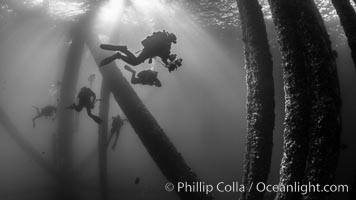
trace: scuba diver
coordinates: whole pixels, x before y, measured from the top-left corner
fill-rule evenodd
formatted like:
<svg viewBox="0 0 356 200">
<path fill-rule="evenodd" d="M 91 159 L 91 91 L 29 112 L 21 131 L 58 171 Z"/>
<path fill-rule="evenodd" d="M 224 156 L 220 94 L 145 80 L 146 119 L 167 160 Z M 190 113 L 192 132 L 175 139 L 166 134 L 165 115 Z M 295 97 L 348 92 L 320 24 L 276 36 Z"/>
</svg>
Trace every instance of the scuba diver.
<svg viewBox="0 0 356 200">
<path fill-rule="evenodd" d="M 115 139 L 113 145 L 112 144 L 112 149 L 115 149 L 116 145 L 120 132 L 121 127 L 123 126 L 125 121 L 127 121 L 127 119 L 122 119 L 120 115 L 115 116 L 117 117 L 112 117 L 111 131 L 111 134 L 108 140 L 107 145 L 109 145 L 112 138 L 115 134 Z"/>
<path fill-rule="evenodd" d="M 37 111 L 37 115 L 32 119 L 33 124 L 33 128 L 37 127 L 36 126 L 36 125 L 35 121 L 39 118 L 44 117 L 46 118 L 51 117 L 55 115 L 57 111 L 57 108 L 55 106 L 49 105 L 41 109 L 37 107 L 33 106 L 36 110 Z M 52 120 L 55 120 L 55 117 L 53 117 Z"/>
<path fill-rule="evenodd" d="M 94 109 L 96 101 L 99 101 L 96 99 L 96 95 L 90 88 L 86 87 L 82 87 L 77 97 L 79 101 L 77 106 L 74 102 L 71 106 L 67 107 L 69 109 L 73 110 L 73 109 L 78 112 L 79 112 L 84 108 L 86 108 L 88 116 L 93 119 L 96 123 L 100 124 L 102 121 L 102 119 L 100 117 L 96 116 L 91 113 L 91 110 Z"/>
<path fill-rule="evenodd" d="M 100 47 L 105 50 L 118 51 L 117 53 L 104 59 L 100 64 L 101 67 L 108 64 L 116 59 L 121 59 L 128 64 L 133 65 L 131 66 L 136 66 L 142 63 L 149 58 L 149 63 L 152 63 L 152 58 L 156 57 L 160 57 L 165 66 L 168 68 L 169 65 L 174 65 L 175 63 L 173 62 L 177 55 L 171 53 L 171 43 L 176 43 L 177 41 L 175 34 L 164 31 L 154 32 L 153 35 L 149 36 L 140 43 L 145 47 L 137 57 L 131 52 L 127 48 L 127 46 L 122 46 L 118 45 L 118 46 L 106 44 L 101 44 Z"/>
<path fill-rule="evenodd" d="M 162 86 L 160 80 L 157 78 L 158 72 L 150 69 L 139 72 L 136 78 L 136 71 L 127 65 L 125 65 L 124 68 L 128 71 L 132 73 L 131 79 L 131 83 L 134 84 L 150 85 L 151 86 L 161 87 Z"/>
</svg>

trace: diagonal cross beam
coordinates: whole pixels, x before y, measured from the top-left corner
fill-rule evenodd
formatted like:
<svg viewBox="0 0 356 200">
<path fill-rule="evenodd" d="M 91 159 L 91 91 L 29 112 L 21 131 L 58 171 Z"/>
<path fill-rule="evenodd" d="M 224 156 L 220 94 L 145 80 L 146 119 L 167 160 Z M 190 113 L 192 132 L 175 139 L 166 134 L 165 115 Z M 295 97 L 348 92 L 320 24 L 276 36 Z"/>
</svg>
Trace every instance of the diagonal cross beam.
<svg viewBox="0 0 356 200">
<path fill-rule="evenodd" d="M 0 125 L 2 125 L 5 131 L 4 132 L 8 134 L 13 141 L 20 147 L 23 152 L 28 155 L 28 157 L 35 161 L 36 163 L 46 171 L 57 181 L 63 181 L 63 177 L 54 164 L 43 158 L 39 152 L 34 148 L 30 142 L 26 140 L 20 132 L 12 122 L 10 118 L 3 109 L 4 108 L 0 107 Z M 79 180 L 79 179 L 74 177 L 72 180 L 73 182 L 82 187 L 88 187 L 87 183 Z"/>
<path fill-rule="evenodd" d="M 13 140 L 19 145 L 22 150 L 40 166 L 47 171 L 53 176 L 57 178 L 59 177 L 56 169 L 55 166 L 48 161 L 43 158 L 40 154 L 22 135 L 16 127 L 12 122 L 9 117 L 2 108 L 1 106 L 0 108 L 0 122 L 6 131 L 6 132 L 11 138 Z"/>
</svg>

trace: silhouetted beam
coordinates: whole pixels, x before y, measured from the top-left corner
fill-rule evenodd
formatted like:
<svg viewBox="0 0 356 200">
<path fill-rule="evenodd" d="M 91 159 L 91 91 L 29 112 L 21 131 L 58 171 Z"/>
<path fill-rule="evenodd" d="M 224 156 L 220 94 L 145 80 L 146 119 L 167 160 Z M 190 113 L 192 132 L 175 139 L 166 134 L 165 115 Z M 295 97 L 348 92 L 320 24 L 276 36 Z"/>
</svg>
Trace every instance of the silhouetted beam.
<svg viewBox="0 0 356 200">
<path fill-rule="evenodd" d="M 272 154 L 274 122 L 275 116 L 274 110 L 275 106 L 274 97 L 273 64 L 263 14 L 258 0 L 237 0 L 237 4 L 239 12 L 242 32 L 244 45 L 244 50 L 246 77 L 247 93 L 246 104 L 247 102 L 247 121 L 246 148 L 244 166 L 243 185 L 251 185 L 254 183 L 266 183 L 269 175 Z M 251 190 L 242 192 L 240 196 L 239 200 L 263 200 L 264 196 L 264 192 L 259 191 L 253 186 Z"/>
<path fill-rule="evenodd" d="M 102 82 L 101 91 L 101 95 L 100 99 L 101 99 L 99 112 L 99 116 L 102 118 L 103 122 L 100 124 L 98 133 L 99 133 L 98 139 L 99 167 L 100 190 L 102 200 L 107 200 L 108 198 L 108 191 L 107 170 L 107 146 L 108 132 L 108 128 L 110 101 L 110 91 L 104 79 Z"/>
<path fill-rule="evenodd" d="M 108 167 L 107 161 L 108 163 L 107 155 L 109 131 L 109 118 L 110 102 L 111 92 L 106 81 L 103 78 L 101 85 L 101 92 L 99 112 L 99 116 L 103 119 L 103 123 L 99 127 L 98 151 L 99 157 L 99 171 L 100 185 L 100 189 L 102 200 L 108 200 L 108 186 L 109 188 L 108 181 L 107 177 L 108 175 L 107 171 Z M 120 36 L 119 29 L 120 26 L 116 26 L 109 40 L 112 42 L 116 42 Z M 122 12 L 120 12 L 118 19 L 121 19 Z"/>
<path fill-rule="evenodd" d="M 2 108 L 0 106 L 0 122 L 8 134 L 15 142 L 24 152 L 26 154 L 32 159 L 40 166 L 51 174 L 51 175 L 56 176 L 58 175 L 55 167 L 49 161 L 45 160 L 37 150 L 25 139 L 12 122 L 8 116 Z"/>
<path fill-rule="evenodd" d="M 107 83 L 118 104 L 125 114 L 137 134 L 149 153 L 164 175 L 168 180 L 176 185 L 179 182 L 184 181 L 191 183 L 199 181 L 196 175 L 186 163 L 183 158 L 158 124 L 155 119 L 145 106 L 131 86 L 124 77 L 119 69 L 113 64 L 100 68 L 100 72 Z M 86 42 L 98 66 L 102 59 L 111 55 L 99 48 L 100 42 L 97 36 L 88 31 L 88 35 L 84 38 L 88 39 Z M 196 200 L 209 199 L 213 198 L 211 196 L 204 193 L 187 192 L 181 192 L 178 193 L 181 199 L 192 199 Z"/>
<path fill-rule="evenodd" d="M 59 200 L 65 199 L 69 200 L 73 200 L 77 199 L 74 186 L 72 174 L 73 166 L 73 143 L 74 121 L 74 112 L 66 108 L 75 101 L 79 71 L 81 64 L 84 45 L 84 40 L 82 36 L 82 20 L 80 20 L 72 25 L 69 37 L 72 40 L 68 50 L 62 81 L 62 84 L 60 92 L 60 99 L 58 105 L 58 118 L 57 147 L 56 151 L 57 157 L 57 165 L 61 174 L 62 180 L 59 186 L 56 196 Z"/>
<path fill-rule="evenodd" d="M 41 167 L 51 175 L 57 181 L 63 181 L 63 178 L 55 166 L 55 165 L 44 159 L 38 151 L 25 139 L 12 122 L 8 116 L 2 108 L 1 106 L 0 108 L 0 123 L 4 129 L 5 131 L 16 144 L 27 154 L 29 158 L 33 160 Z M 88 184 L 75 178 L 71 180 L 76 184 L 82 187 L 86 187 L 87 185 Z"/>
<path fill-rule="evenodd" d="M 348 44 L 351 52 L 351 57 L 353 61 L 354 65 L 355 68 L 356 66 L 356 12 L 351 3 L 349 0 L 331 0 L 332 3 L 339 17 L 341 25 L 342 26 L 347 39 Z"/>
</svg>

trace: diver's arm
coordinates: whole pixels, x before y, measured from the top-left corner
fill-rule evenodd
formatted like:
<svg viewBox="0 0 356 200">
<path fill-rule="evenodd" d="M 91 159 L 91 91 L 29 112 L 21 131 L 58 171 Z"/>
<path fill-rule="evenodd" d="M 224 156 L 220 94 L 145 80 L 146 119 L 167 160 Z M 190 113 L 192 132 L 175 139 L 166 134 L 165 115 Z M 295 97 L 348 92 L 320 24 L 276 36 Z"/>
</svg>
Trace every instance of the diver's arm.
<svg viewBox="0 0 356 200">
<path fill-rule="evenodd" d="M 163 57 L 164 56 L 160 57 L 162 61 L 165 65 L 165 66 L 167 69 L 169 64 L 168 61 L 169 58 L 165 56 Z"/>
<path fill-rule="evenodd" d="M 93 102 L 97 101 L 96 100 L 96 94 L 94 92 L 92 96 L 93 98 Z"/>
<path fill-rule="evenodd" d="M 96 95 L 93 91 L 91 95 L 92 101 L 92 105 L 94 106 L 96 99 Z"/>
</svg>

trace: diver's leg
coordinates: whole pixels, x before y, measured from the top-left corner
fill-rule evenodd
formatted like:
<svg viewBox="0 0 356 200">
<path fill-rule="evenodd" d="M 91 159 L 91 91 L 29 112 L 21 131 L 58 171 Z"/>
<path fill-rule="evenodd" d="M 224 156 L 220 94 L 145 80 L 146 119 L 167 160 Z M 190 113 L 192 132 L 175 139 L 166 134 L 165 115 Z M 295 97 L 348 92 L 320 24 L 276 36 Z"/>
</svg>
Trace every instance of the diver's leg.
<svg viewBox="0 0 356 200">
<path fill-rule="evenodd" d="M 112 149 L 115 149 L 117 143 L 121 130 L 122 125 L 121 125 L 117 128 L 116 133 L 116 137 L 114 143 L 112 147 Z"/>
<path fill-rule="evenodd" d="M 124 68 L 125 69 L 130 72 L 132 73 L 131 78 L 131 83 L 134 84 L 138 84 L 139 82 L 139 80 L 136 76 L 136 71 L 132 69 L 132 68 L 127 65 L 125 65 Z"/>
<path fill-rule="evenodd" d="M 112 62 L 117 59 L 120 59 L 122 56 L 119 52 L 115 54 L 113 54 L 113 55 L 106 58 L 101 61 L 100 66 L 103 66 L 108 64 Z"/>
<path fill-rule="evenodd" d="M 91 117 L 95 116 L 92 114 L 90 106 L 86 106 L 87 115 L 90 117 Z"/>
<path fill-rule="evenodd" d="M 152 56 L 152 50 L 147 49 L 143 49 L 141 53 L 139 54 L 137 58 L 138 62 L 144 63 L 143 62 L 147 59 L 151 59 L 150 65 L 152 61 L 152 58 L 155 56 Z"/>
<path fill-rule="evenodd" d="M 137 57 L 131 57 L 122 55 L 120 58 L 125 62 L 128 64 L 133 65 L 131 66 L 136 66 L 142 63 L 140 62 L 138 62 Z"/>
<path fill-rule="evenodd" d="M 133 53 L 127 49 L 123 50 L 120 51 L 128 57 L 132 58 L 137 59 L 137 58 L 134 53 Z"/>
<path fill-rule="evenodd" d="M 115 137 L 116 135 L 115 140 L 113 144 L 112 149 L 115 149 L 118 139 L 120 132 L 120 130 L 117 130 L 115 135 Z"/>
<path fill-rule="evenodd" d="M 110 136 L 107 141 L 106 147 L 108 147 L 114 134 L 115 134 L 115 130 L 114 132 L 112 128 L 111 131 L 111 132 Z"/>
<path fill-rule="evenodd" d="M 42 115 L 38 115 L 36 116 L 32 119 L 33 127 L 34 129 L 36 126 L 36 122 L 35 124 L 36 119 L 40 118 L 41 116 Z"/>
<path fill-rule="evenodd" d="M 92 114 L 91 111 L 91 107 L 90 106 L 86 106 L 87 113 L 89 117 L 93 119 L 96 123 L 100 124 L 102 121 L 102 119 L 101 118 L 97 116 Z"/>
<path fill-rule="evenodd" d="M 126 55 L 127 56 L 122 55 L 120 58 L 127 63 L 133 66 L 136 66 L 144 62 L 147 58 L 145 55 L 147 51 L 143 50 L 139 56 L 137 57 L 131 52 L 130 51 L 126 49 L 126 50 L 121 51 L 122 53 Z"/>
<path fill-rule="evenodd" d="M 123 48 L 119 50 L 121 52 L 126 55 L 123 55 L 119 53 L 117 53 L 104 59 L 100 64 L 100 66 L 104 66 L 104 65 L 108 64 L 116 59 L 121 59 L 125 62 L 133 66 L 136 66 L 140 64 L 145 61 L 148 57 L 146 56 L 147 52 L 148 51 L 142 51 L 140 55 L 137 57 L 131 52 L 127 49 Z"/>
</svg>

